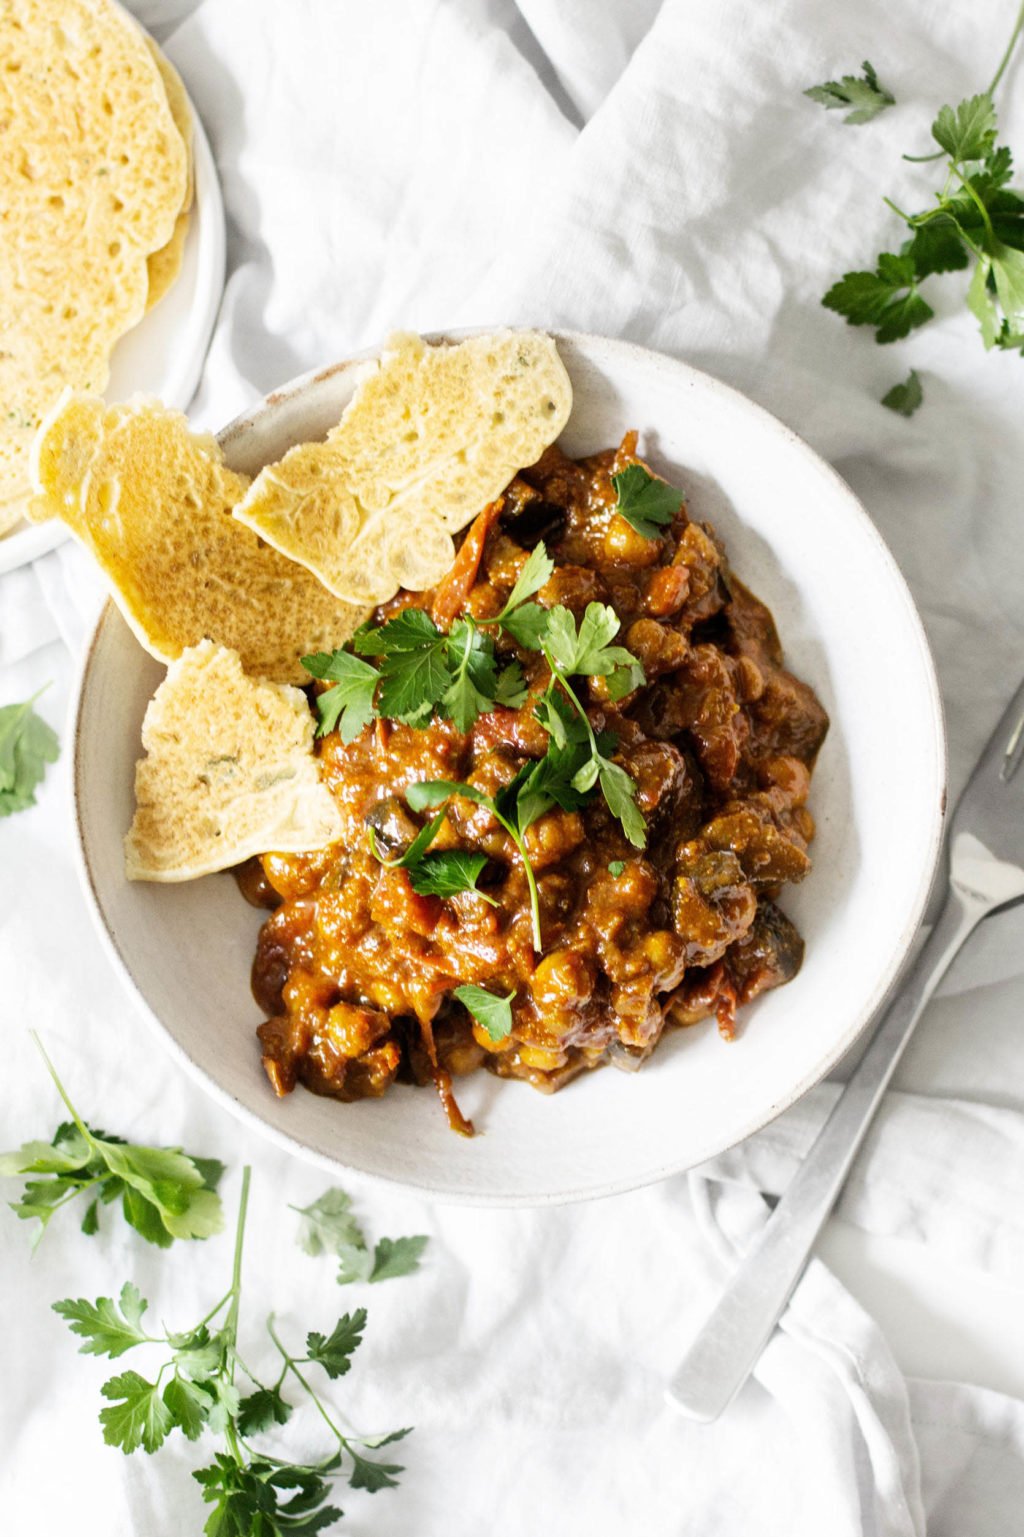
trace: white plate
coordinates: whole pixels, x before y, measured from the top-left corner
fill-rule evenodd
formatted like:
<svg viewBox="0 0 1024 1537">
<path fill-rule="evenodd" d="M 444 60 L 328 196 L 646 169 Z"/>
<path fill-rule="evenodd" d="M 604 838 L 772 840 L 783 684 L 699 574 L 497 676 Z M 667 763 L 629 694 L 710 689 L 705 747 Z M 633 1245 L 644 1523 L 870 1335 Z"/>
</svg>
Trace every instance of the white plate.
<svg viewBox="0 0 1024 1537">
<path fill-rule="evenodd" d="M 261 915 L 246 906 L 228 874 L 182 886 L 130 885 L 123 876 L 122 838 L 132 816 L 132 785 L 142 714 L 163 670 L 138 645 L 113 607 L 102 616 L 84 664 L 77 706 L 74 781 L 83 874 L 103 941 L 145 1016 L 178 1060 L 226 1107 L 282 1145 L 337 1172 L 349 1168 L 449 1200 L 494 1204 L 540 1204 L 609 1194 L 652 1182 L 705 1160 L 769 1121 L 822 1077 L 855 1040 L 895 977 L 922 915 L 940 845 L 946 762 L 940 702 L 924 633 L 906 586 L 875 528 L 845 483 L 785 426 L 735 392 L 679 362 L 619 341 L 568 334 L 558 344 L 573 381 L 575 406 L 563 443 L 570 453 L 597 450 L 637 425 L 647 454 L 686 491 L 692 516 L 711 520 L 724 538 L 737 571 L 776 615 L 789 663 L 820 693 L 833 721 L 813 782 L 811 805 L 819 822 L 812 873 L 782 901 L 806 938 L 806 960 L 797 979 L 745 1010 L 737 1040 L 726 1045 L 711 1023 L 668 1034 L 638 1075 L 605 1069 L 580 1079 L 552 1098 L 482 1072 L 457 1082 L 458 1100 L 483 1133 L 469 1142 L 450 1132 L 433 1092 L 397 1085 L 381 1100 L 345 1105 L 302 1091 L 277 1101 L 263 1077 L 254 1031 L 261 1018 L 249 991 L 249 971 Z M 337 418 L 352 389 L 353 361 L 288 385 L 221 435 L 233 466 L 252 473 L 295 441 L 321 435 Z"/>
<path fill-rule="evenodd" d="M 223 204 L 213 157 L 197 113 L 193 106 L 195 195 L 180 273 L 169 291 L 117 344 L 111 356 L 110 379 L 104 395 L 111 400 L 124 399 L 135 393 L 155 394 L 167 404 L 186 410 L 198 386 L 222 296 L 225 264 L 225 229 Z M 19 523 L 0 540 L 0 574 L 26 564 L 70 537 L 67 526 L 57 518 L 42 524 Z"/>
</svg>

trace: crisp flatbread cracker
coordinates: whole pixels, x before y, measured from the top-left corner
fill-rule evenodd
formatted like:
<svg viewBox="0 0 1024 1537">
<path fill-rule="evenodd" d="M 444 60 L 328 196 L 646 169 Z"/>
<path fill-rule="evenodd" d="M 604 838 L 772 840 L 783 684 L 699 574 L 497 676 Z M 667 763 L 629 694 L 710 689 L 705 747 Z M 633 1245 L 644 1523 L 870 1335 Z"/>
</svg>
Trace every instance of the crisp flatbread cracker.
<svg viewBox="0 0 1024 1537">
<path fill-rule="evenodd" d="M 368 367 L 340 421 L 323 443 L 299 445 L 258 475 L 234 516 L 288 557 L 308 568 L 334 593 L 353 602 L 382 602 L 402 587 L 420 591 L 438 582 L 455 558 L 452 536 L 501 493 L 518 469 L 533 463 L 563 429 L 571 410 L 572 388 L 552 338 L 540 333 L 501 331 L 451 345 L 429 346 L 418 336 L 394 336 L 379 361 Z"/>
<path fill-rule="evenodd" d="M 28 451 L 36 427 L 67 384 L 99 391 L 106 383 L 110 353 L 118 338 L 142 317 L 149 290 L 147 258 L 171 240 L 188 188 L 188 153 L 174 118 L 161 72 L 138 25 L 111 0 L 4 0 L 0 7 L 0 206 L 4 217 L 0 256 L 0 507 L 28 494 Z"/>
<path fill-rule="evenodd" d="M 185 197 L 177 218 L 171 238 L 166 245 L 151 254 L 147 260 L 148 278 L 147 312 L 166 294 L 178 276 L 181 269 L 194 194 L 194 127 L 190 103 L 181 76 L 152 39 L 147 37 L 147 44 L 161 74 L 172 116 L 185 144 L 188 159 Z"/>
<path fill-rule="evenodd" d="M 178 277 L 181 269 L 191 215 L 183 211 L 178 217 L 171 240 L 157 252 L 151 254 L 148 259 L 148 283 L 147 312 L 155 306 L 167 293 Z"/>
<path fill-rule="evenodd" d="M 249 483 L 227 467 L 214 437 L 191 433 L 184 415 L 143 400 L 110 407 L 98 398 L 68 391 L 43 423 L 33 448 L 32 473 L 36 496 L 28 508 L 35 519 L 59 516 L 95 558 L 124 617 L 148 652 L 168 663 L 206 637 L 239 653 L 247 673 L 281 682 L 306 682 L 300 656 L 340 646 L 367 616 L 368 608 L 349 605 L 333 596 L 309 572 L 270 549 L 230 515 Z"/>
<path fill-rule="evenodd" d="M 147 708 L 142 729 L 143 758 L 136 764 L 136 812 L 124 845 L 128 879 L 177 882 L 223 870 L 266 850 L 299 853 L 331 844 L 343 835 L 343 823 L 332 797 L 320 779 L 314 748 L 314 720 L 302 690 L 247 677 L 237 653 L 204 640 L 174 661 Z"/>
</svg>

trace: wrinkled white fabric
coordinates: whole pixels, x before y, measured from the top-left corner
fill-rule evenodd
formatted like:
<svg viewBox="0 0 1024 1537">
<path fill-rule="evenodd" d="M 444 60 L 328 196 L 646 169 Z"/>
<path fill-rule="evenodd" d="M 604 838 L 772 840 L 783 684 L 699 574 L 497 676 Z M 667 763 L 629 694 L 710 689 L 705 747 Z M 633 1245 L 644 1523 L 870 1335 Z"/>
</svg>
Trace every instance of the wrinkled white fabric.
<svg viewBox="0 0 1024 1537">
<path fill-rule="evenodd" d="M 212 428 L 285 379 L 407 327 L 427 329 L 502 321 L 606 331 L 670 351 L 741 387 L 799 431 L 847 477 L 885 534 L 918 598 L 940 668 L 957 790 L 1020 672 L 1024 646 L 1024 532 L 1018 490 L 1024 435 L 1021 359 L 983 354 L 956 275 L 940 283 L 939 320 L 908 342 L 884 349 L 819 307 L 830 281 L 899 237 L 879 194 L 923 203 L 929 175 L 899 157 L 925 147 L 933 108 L 984 86 L 1012 19 L 1001 4 L 828 7 L 814 0 L 605 0 L 384 0 L 135 0 L 183 73 L 211 137 L 228 211 L 229 281 L 193 418 Z M 819 1261 L 812 1265 L 749 1387 L 717 1427 L 686 1424 L 662 1405 L 664 1378 L 731 1262 L 801 1158 L 837 1090 L 823 1084 L 772 1126 L 687 1179 L 574 1210 L 511 1213 L 447 1210 L 350 1181 L 371 1232 L 431 1234 L 423 1274 L 403 1283 L 339 1293 L 329 1266 L 295 1250 L 287 1202 L 305 1204 L 325 1181 L 224 1118 L 162 1054 L 125 1000 L 91 931 L 74 868 L 66 747 L 32 811 L 0 824 L 0 1013 L 5 1041 L 4 1144 L 41 1134 L 57 1117 L 56 1101 L 26 1034 L 39 1028 L 83 1111 L 118 1130 L 224 1157 L 230 1206 L 244 1160 L 255 1167 L 243 1328 L 254 1341 L 270 1306 L 293 1339 L 365 1300 L 372 1316 L 365 1345 L 334 1397 L 368 1431 L 415 1423 L 398 1492 L 342 1495 L 352 1533 L 734 1534 L 1005 1537 L 1024 1510 L 1024 1405 L 974 1387 L 904 1380 L 879 1329 Z M 50 1299 L 108 1293 L 132 1276 L 170 1325 L 192 1322 L 227 1284 L 229 1238 L 157 1255 L 109 1219 L 91 1242 L 58 1223 L 31 1260 L 23 1227 L 0 1223 L 5 1279 L 0 1501 L 8 1531 L 155 1535 L 200 1529 L 203 1511 L 191 1475 L 204 1450 L 181 1443 L 153 1460 L 104 1448 L 94 1416 L 108 1364 L 78 1357 Z M 842 1214 L 868 1231 L 913 1237 L 936 1255 L 1020 1285 L 1024 1255 L 1024 911 L 990 920 L 932 1004 L 843 1195 Z M 52 682 L 39 707 L 58 727 L 100 588 L 80 552 L 67 546 L 0 580 L 0 703 Z M 867 127 L 852 130 L 801 97 L 803 86 L 855 67 L 867 52 L 900 104 Z M 877 403 L 912 363 L 922 375 L 927 404 L 907 423 Z M 1024 139 L 1015 68 L 1000 97 L 1006 139 Z M 296 1453 L 324 1449 L 305 1411 L 283 1437 Z"/>
</svg>

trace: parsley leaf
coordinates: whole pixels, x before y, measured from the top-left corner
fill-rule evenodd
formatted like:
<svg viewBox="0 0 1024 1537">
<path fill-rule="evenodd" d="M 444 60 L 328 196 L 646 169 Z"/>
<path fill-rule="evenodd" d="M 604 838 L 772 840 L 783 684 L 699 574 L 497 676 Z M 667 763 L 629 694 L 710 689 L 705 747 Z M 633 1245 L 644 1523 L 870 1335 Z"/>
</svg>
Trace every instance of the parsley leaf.
<svg viewBox="0 0 1024 1537">
<path fill-rule="evenodd" d="M 158 1387 L 133 1371 L 127 1371 L 107 1380 L 100 1389 L 104 1397 L 115 1401 L 113 1405 L 102 1410 L 99 1417 L 104 1430 L 104 1441 L 129 1454 L 141 1446 L 148 1454 L 157 1451 L 174 1425 L 173 1414 L 160 1395 Z"/>
<path fill-rule="evenodd" d="M 321 1365 L 331 1378 L 335 1379 L 347 1373 L 350 1368 L 352 1356 L 361 1342 L 367 1319 L 366 1309 L 359 1308 L 353 1314 L 343 1314 L 328 1338 L 315 1330 L 307 1334 L 306 1344 L 308 1359 Z"/>
<path fill-rule="evenodd" d="M 206 1389 L 186 1379 L 174 1376 L 164 1389 L 163 1400 L 173 1419 L 175 1426 L 180 1429 L 188 1440 L 197 1440 L 208 1420 L 213 1400 Z"/>
<path fill-rule="evenodd" d="M 464 782 L 437 780 L 435 781 L 418 781 L 408 786 L 405 795 L 407 802 L 412 810 L 419 812 L 441 804 L 457 794 L 482 805 L 493 805 L 493 801 L 485 793 Z"/>
<path fill-rule="evenodd" d="M 941 108 L 932 126 L 932 136 L 955 162 L 982 160 L 994 150 L 997 126 L 994 104 L 990 93 L 983 93 L 961 101 L 955 109 L 947 105 Z"/>
<path fill-rule="evenodd" d="M 485 1031 L 492 1042 L 500 1042 L 510 1034 L 512 1027 L 511 1003 L 515 996 L 514 990 L 506 996 L 502 997 L 474 984 L 465 984 L 453 990 L 453 996 L 459 1000 Z"/>
<path fill-rule="evenodd" d="M 318 1199 L 305 1208 L 292 1207 L 301 1217 L 296 1242 L 310 1256 L 335 1253 L 340 1245 L 354 1245 L 365 1246 L 361 1229 L 351 1210 L 351 1198 L 340 1188 L 330 1187 Z"/>
<path fill-rule="evenodd" d="M 515 582 L 504 607 L 492 622 L 502 625 L 507 617 L 541 589 L 551 577 L 555 568 L 554 562 L 548 553 L 542 540 L 540 541 L 527 558 Z"/>
<path fill-rule="evenodd" d="M 238 1428 L 241 1435 L 246 1436 L 271 1429 L 274 1424 L 285 1425 L 292 1414 L 292 1407 L 281 1395 L 279 1388 L 262 1388 L 240 1400 L 238 1413 Z"/>
<path fill-rule="evenodd" d="M 500 620 L 501 628 L 527 650 L 539 650 L 549 622 L 549 611 L 537 603 L 528 602 Z"/>
<path fill-rule="evenodd" d="M 67 1321 L 72 1331 L 87 1340 L 79 1351 L 114 1358 L 150 1338 L 142 1326 L 141 1320 L 148 1304 L 132 1283 L 126 1282 L 122 1289 L 118 1304 L 110 1298 L 99 1297 L 93 1305 L 83 1298 L 62 1300 L 53 1304 L 53 1310 Z"/>
<path fill-rule="evenodd" d="M 843 316 L 850 325 L 873 325 L 876 329 L 875 341 L 883 344 L 901 339 L 933 317 L 934 311 L 918 293 L 913 257 L 884 253 L 879 256 L 876 271 L 856 271 L 845 274 L 824 296 L 822 304 Z"/>
<path fill-rule="evenodd" d="M 617 496 L 615 510 L 642 536 L 649 539 L 657 538 L 679 513 L 683 503 L 683 494 L 659 478 L 654 477 L 641 464 L 633 464 L 611 477 Z"/>
<path fill-rule="evenodd" d="M 0 707 L 0 818 L 35 805 L 35 790 L 43 777 L 46 764 L 56 761 L 59 751 L 57 735 L 32 708 L 42 689 L 26 701 Z"/>
<path fill-rule="evenodd" d="M 374 1249 L 373 1265 L 368 1278 L 371 1282 L 380 1282 L 412 1274 L 419 1269 L 422 1256 L 429 1239 L 423 1234 L 392 1239 L 386 1237 L 379 1239 Z"/>
<path fill-rule="evenodd" d="M 381 669 L 381 686 L 377 705 L 379 714 L 412 725 L 425 723 L 448 691 L 450 675 L 446 658 L 447 638 L 438 633 L 439 639 L 423 644 L 421 649 L 392 652 L 385 656 Z"/>
<path fill-rule="evenodd" d="M 636 658 L 625 647 L 608 645 L 620 628 L 620 619 L 613 607 L 592 601 L 587 607 L 577 633 L 576 621 L 570 610 L 561 605 L 551 610 L 543 648 L 552 668 L 565 675 L 608 676 L 620 670 L 637 679 L 636 686 L 644 681 L 643 670 Z"/>
<path fill-rule="evenodd" d="M 492 639 L 480 632 L 475 625 L 460 619 L 453 624 L 448 643 L 448 658 L 455 658 L 451 683 L 442 696 L 441 704 L 460 732 L 468 732 L 479 715 L 492 708 L 496 687 L 496 670 Z"/>
<path fill-rule="evenodd" d="M 839 81 L 831 81 L 806 89 L 802 94 L 828 109 L 849 109 L 843 120 L 845 124 L 860 125 L 868 122 L 895 102 L 893 95 L 880 85 L 875 71 L 868 60 L 862 62 L 863 76 L 843 75 Z"/>
<path fill-rule="evenodd" d="M 497 675 L 494 692 L 494 704 L 513 709 L 521 708 L 528 696 L 522 669 L 518 661 L 513 661 L 505 666 Z"/>
<path fill-rule="evenodd" d="M 476 890 L 479 877 L 487 863 L 487 855 L 480 853 L 471 853 L 460 850 L 446 850 L 425 855 L 423 859 L 409 868 L 409 878 L 414 891 L 422 895 L 436 895 L 440 897 L 449 897 L 468 890 Z M 485 899 L 493 904 L 493 899 L 480 892 Z"/>
<path fill-rule="evenodd" d="M 625 770 L 602 755 L 599 765 L 599 781 L 605 800 L 613 814 L 620 822 L 626 836 L 633 845 L 640 848 L 644 847 L 646 836 L 646 824 L 642 813 L 636 803 L 637 785 Z"/>
<path fill-rule="evenodd" d="M 967 294 L 967 306 L 979 321 L 983 343 L 987 351 L 997 343 L 1001 324 L 990 280 L 991 264 L 987 259 L 980 259 L 976 265 Z"/>
<path fill-rule="evenodd" d="M 371 1492 L 377 1492 L 384 1488 L 397 1487 L 397 1481 L 393 1475 L 403 1472 L 404 1468 L 400 1465 L 376 1463 L 353 1452 L 353 1470 L 349 1479 L 350 1486 L 354 1489 L 365 1489 Z"/>
<path fill-rule="evenodd" d="M 334 686 L 316 696 L 316 705 L 319 717 L 318 735 L 324 735 L 338 727 L 343 742 L 351 743 L 374 717 L 374 698 L 380 676 L 375 668 L 345 650 L 340 649 L 330 653 L 320 652 L 301 658 L 303 666 L 314 678 L 333 681 Z"/>
<path fill-rule="evenodd" d="M 609 862 L 607 868 L 609 872 L 613 877 L 617 878 L 621 876 L 625 869 L 625 862 L 621 860 L 614 860 Z"/>
<path fill-rule="evenodd" d="M 881 399 L 882 405 L 904 416 L 909 418 L 923 402 L 923 391 L 918 372 L 912 369 L 905 381 L 895 384 Z"/>
</svg>

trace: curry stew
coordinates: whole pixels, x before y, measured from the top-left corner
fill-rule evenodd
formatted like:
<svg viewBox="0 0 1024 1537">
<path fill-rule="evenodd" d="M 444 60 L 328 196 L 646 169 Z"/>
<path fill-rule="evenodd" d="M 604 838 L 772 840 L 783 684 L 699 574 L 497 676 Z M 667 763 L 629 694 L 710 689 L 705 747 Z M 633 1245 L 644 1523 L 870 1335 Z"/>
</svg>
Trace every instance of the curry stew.
<svg viewBox="0 0 1024 1537">
<path fill-rule="evenodd" d="M 551 677 L 542 656 L 501 635 L 499 657 L 520 661 L 530 693 L 523 707 L 482 713 L 467 734 L 436 718 L 422 729 L 378 719 L 346 746 L 334 732 L 321 742 L 320 769 L 345 821 L 342 842 L 305 856 L 266 853 L 237 872 L 245 897 L 272 910 L 261 930 L 253 971 L 253 992 L 268 1020 L 258 1030 L 266 1072 L 279 1095 L 301 1085 L 346 1101 L 382 1095 L 394 1080 L 435 1085 L 457 1130 L 470 1131 L 452 1096 L 451 1079 L 481 1067 L 552 1093 L 582 1071 L 608 1064 L 635 1070 L 651 1054 L 665 1029 L 714 1017 L 723 1036 L 733 1036 L 738 1008 L 797 974 L 803 942 L 776 902 L 783 886 L 806 876 L 814 824 L 806 805 L 811 771 L 829 722 L 813 691 L 785 669 L 771 614 L 732 573 L 714 530 L 681 512 L 657 538 L 644 537 L 617 511 L 611 476 L 637 461 L 635 433 L 618 448 L 575 463 L 553 447 L 470 526 L 449 576 L 430 594 L 401 593 L 376 614 L 380 623 L 409 606 L 426 608 L 444 631 L 463 613 L 482 621 L 499 613 L 531 549 L 542 539 L 557 565 L 537 599 L 543 606 L 565 605 L 578 619 L 594 599 L 612 605 L 622 621 L 619 639 L 643 665 L 646 683 L 614 703 L 603 678 L 577 680 L 592 726 L 615 734 L 615 760 L 633 777 L 647 826 L 646 849 L 634 849 L 599 794 L 578 810 L 552 809 L 529 828 L 525 839 L 537 883 L 544 953 L 535 953 L 525 869 L 510 839 L 485 806 L 455 796 L 435 845 L 487 855 L 479 887 L 448 898 L 416 894 L 405 869 L 380 861 L 407 848 L 421 826 L 403 798 L 408 785 L 421 780 L 463 780 L 492 796 L 548 746 L 533 706 Z M 513 998 L 511 1033 L 495 1042 L 451 994 L 467 982 Z"/>
</svg>

